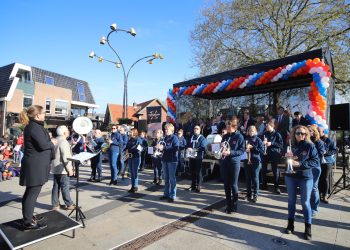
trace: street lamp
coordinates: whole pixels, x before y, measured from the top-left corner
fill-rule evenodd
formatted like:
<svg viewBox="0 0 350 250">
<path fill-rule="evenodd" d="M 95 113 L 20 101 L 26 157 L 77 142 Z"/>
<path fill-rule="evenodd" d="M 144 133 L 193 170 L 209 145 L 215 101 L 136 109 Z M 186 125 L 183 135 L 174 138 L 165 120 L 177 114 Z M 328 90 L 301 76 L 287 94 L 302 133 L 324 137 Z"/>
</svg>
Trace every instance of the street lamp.
<svg viewBox="0 0 350 250">
<path fill-rule="evenodd" d="M 127 91 L 128 80 L 129 74 L 132 68 L 140 61 L 148 59 L 147 61 L 149 64 L 153 64 L 153 60 L 158 59 L 164 59 L 164 58 L 161 54 L 157 53 L 157 52 L 152 55 L 146 56 L 139 59 L 134 62 L 126 72 L 126 70 L 122 61 L 119 55 L 115 49 L 111 46 L 109 38 L 111 34 L 115 32 L 122 31 L 127 33 L 134 37 L 136 36 L 136 32 L 134 28 L 130 28 L 130 30 L 126 30 L 118 28 L 116 24 L 109 25 L 111 30 L 108 34 L 107 37 L 103 36 L 102 36 L 100 40 L 100 44 L 103 45 L 107 42 L 108 45 L 112 50 L 116 56 L 118 60 L 116 61 L 109 60 L 97 55 L 94 51 L 90 52 L 89 57 L 92 58 L 97 57 L 99 62 L 103 62 L 104 61 L 115 64 L 116 67 L 119 68 L 121 67 L 123 71 L 124 82 L 123 105 L 123 109 L 122 118 L 128 118 L 128 89 Z"/>
</svg>

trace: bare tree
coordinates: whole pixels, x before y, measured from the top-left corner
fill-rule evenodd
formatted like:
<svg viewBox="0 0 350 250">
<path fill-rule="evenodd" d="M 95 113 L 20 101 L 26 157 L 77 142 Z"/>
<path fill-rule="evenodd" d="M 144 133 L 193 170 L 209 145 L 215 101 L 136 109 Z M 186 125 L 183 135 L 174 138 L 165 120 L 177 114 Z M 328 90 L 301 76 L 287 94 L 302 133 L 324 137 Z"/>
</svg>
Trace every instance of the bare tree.
<svg viewBox="0 0 350 250">
<path fill-rule="evenodd" d="M 195 55 L 194 64 L 200 68 L 202 75 L 219 72 L 288 56 L 323 47 L 328 46 L 332 52 L 335 69 L 336 88 L 344 95 L 350 90 L 349 86 L 350 72 L 348 66 L 350 62 L 350 1 L 342 0 L 324 1 L 300 0 L 216 0 L 213 4 L 202 11 L 202 15 L 197 22 L 196 26 L 191 33 L 191 39 Z M 287 97 L 296 93 L 297 89 L 286 93 Z"/>
</svg>

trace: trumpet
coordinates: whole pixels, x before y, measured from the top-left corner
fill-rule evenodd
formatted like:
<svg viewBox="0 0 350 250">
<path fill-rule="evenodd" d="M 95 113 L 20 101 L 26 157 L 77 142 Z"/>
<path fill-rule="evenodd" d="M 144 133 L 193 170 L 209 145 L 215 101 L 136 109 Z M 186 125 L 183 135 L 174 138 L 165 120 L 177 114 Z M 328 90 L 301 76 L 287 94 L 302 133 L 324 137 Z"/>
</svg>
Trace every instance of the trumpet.
<svg viewBox="0 0 350 250">
<path fill-rule="evenodd" d="M 225 155 L 224 157 L 223 152 L 230 151 L 230 146 L 228 141 L 224 141 L 223 143 L 222 141 L 222 146 L 221 146 L 219 151 L 215 152 L 214 153 L 214 157 L 219 160 L 220 159 L 225 159 Z"/>
<path fill-rule="evenodd" d="M 292 162 L 295 157 L 292 155 L 291 142 L 289 139 L 289 146 L 287 148 L 287 154 L 290 156 L 286 156 L 287 164 L 286 174 L 287 173 L 295 173 L 294 169 L 293 168 Z"/>
<path fill-rule="evenodd" d="M 195 158 L 197 157 L 198 149 L 194 148 L 187 148 L 185 154 L 185 158 Z"/>
<path fill-rule="evenodd" d="M 159 148 L 160 145 L 163 145 L 163 147 L 166 145 L 164 141 L 165 140 L 162 140 L 158 142 L 156 146 L 156 148 L 153 154 L 152 155 L 153 158 L 161 158 L 163 154 L 163 148 L 161 151 Z"/>
<path fill-rule="evenodd" d="M 123 160 L 124 161 L 128 160 L 128 159 L 133 157 L 133 154 L 131 153 L 125 152 L 123 155 L 122 161 Z"/>
<path fill-rule="evenodd" d="M 92 153 L 96 153 L 95 147 L 97 146 L 97 143 L 94 141 L 93 134 L 91 131 L 87 134 L 86 138 L 87 142 L 86 145 Z"/>
<path fill-rule="evenodd" d="M 266 147 L 267 139 L 265 135 L 264 136 L 264 141 L 263 139 L 264 147 L 264 155 L 267 155 L 267 145 Z"/>
</svg>

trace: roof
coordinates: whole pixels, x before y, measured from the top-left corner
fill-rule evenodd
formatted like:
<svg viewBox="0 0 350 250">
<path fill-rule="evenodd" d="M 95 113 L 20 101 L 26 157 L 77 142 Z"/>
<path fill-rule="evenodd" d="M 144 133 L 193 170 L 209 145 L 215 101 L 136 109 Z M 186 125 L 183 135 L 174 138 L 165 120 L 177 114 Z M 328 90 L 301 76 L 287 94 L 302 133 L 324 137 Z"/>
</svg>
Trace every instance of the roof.
<svg viewBox="0 0 350 250">
<path fill-rule="evenodd" d="M 123 105 L 115 104 L 107 104 L 107 112 L 110 112 L 109 113 L 110 117 L 110 121 L 111 123 L 115 123 L 119 121 L 117 120 L 120 118 L 122 118 L 123 110 Z M 128 106 L 128 118 L 135 120 L 135 119 L 133 116 L 135 112 L 133 106 Z M 107 115 L 107 113 L 106 112 L 106 117 Z"/>
<path fill-rule="evenodd" d="M 284 66 L 292 63 L 315 58 L 324 59 L 325 63 L 330 66 L 330 70 L 333 76 L 334 72 L 333 64 L 330 52 L 327 48 L 323 48 L 283 58 L 241 68 L 223 72 L 207 76 L 197 78 L 173 84 L 173 87 L 182 87 L 209 83 L 232 79 L 257 73 Z M 286 79 L 282 79 L 273 83 L 265 84 L 258 86 L 254 86 L 254 88 L 249 88 L 235 89 L 235 91 L 218 92 L 205 95 L 198 95 L 197 97 L 209 99 L 216 99 L 255 94 L 279 91 L 287 89 L 306 87 L 309 86 L 313 79 L 311 74 L 307 74 L 306 76 L 295 77 Z"/>
<path fill-rule="evenodd" d="M 82 102 L 91 104 L 95 104 L 95 102 L 91 91 L 88 83 L 85 81 L 67 76 L 35 67 L 31 67 L 32 71 L 32 80 L 35 82 L 45 83 L 45 76 L 49 76 L 54 78 L 54 86 L 60 87 L 73 90 L 72 91 L 72 100 L 78 102 Z M 79 95 L 77 87 L 77 83 L 81 83 L 84 87 L 85 93 L 85 100 L 83 100 L 79 99 Z"/>
<path fill-rule="evenodd" d="M 15 64 L 16 63 L 11 63 L 13 64 L 5 65 L 7 66 L 0 67 L 0 97 L 5 97 L 7 96 L 11 86 L 13 79 L 10 79 L 10 76 L 12 71 Z"/>
<path fill-rule="evenodd" d="M 134 117 L 135 116 L 145 108 L 151 103 L 154 101 L 157 101 L 164 110 L 168 110 L 167 109 L 164 105 L 158 98 L 156 98 L 149 100 L 138 104 L 136 105 L 140 108 L 134 113 Z"/>
</svg>

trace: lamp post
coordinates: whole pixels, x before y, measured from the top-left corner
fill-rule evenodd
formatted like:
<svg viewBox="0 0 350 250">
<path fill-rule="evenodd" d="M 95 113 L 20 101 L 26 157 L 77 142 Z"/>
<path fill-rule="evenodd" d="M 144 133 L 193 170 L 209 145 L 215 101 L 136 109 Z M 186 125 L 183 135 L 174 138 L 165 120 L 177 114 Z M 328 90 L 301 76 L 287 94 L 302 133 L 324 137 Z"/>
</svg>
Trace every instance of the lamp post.
<svg viewBox="0 0 350 250">
<path fill-rule="evenodd" d="M 153 64 L 153 60 L 158 59 L 163 59 L 163 56 L 157 52 L 152 55 L 146 56 L 143 57 L 137 60 L 132 64 L 128 70 L 126 70 L 125 66 L 116 50 L 114 49 L 110 43 L 110 39 L 109 38 L 112 33 L 120 31 L 125 32 L 133 36 L 134 37 L 136 36 L 136 32 L 134 28 L 130 28 L 130 30 L 119 29 L 116 24 L 112 24 L 110 27 L 111 31 L 108 33 L 107 38 L 103 36 L 102 36 L 100 40 L 100 44 L 103 45 L 107 42 L 108 45 L 117 57 L 118 61 L 114 61 L 112 60 L 106 59 L 101 56 L 96 55 L 94 51 L 90 52 L 90 53 L 89 57 L 92 58 L 97 57 L 99 62 L 103 62 L 104 61 L 115 64 L 116 68 L 122 68 L 123 72 L 124 83 L 123 100 L 123 109 L 122 118 L 128 118 L 128 80 L 129 74 L 132 68 L 139 62 L 143 60 L 146 60 L 149 64 Z"/>
</svg>

